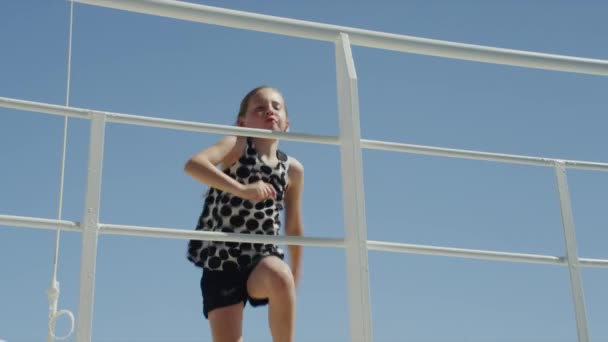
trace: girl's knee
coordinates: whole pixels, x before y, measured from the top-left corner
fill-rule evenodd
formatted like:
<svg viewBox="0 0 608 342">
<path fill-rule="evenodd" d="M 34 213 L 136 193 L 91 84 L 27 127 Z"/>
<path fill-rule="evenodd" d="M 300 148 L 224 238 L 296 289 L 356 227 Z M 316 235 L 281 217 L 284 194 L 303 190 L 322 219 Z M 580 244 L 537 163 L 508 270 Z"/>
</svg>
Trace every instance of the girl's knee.
<svg viewBox="0 0 608 342">
<path fill-rule="evenodd" d="M 270 286 L 273 292 L 292 292 L 295 288 L 295 284 L 294 280 L 293 275 L 290 268 L 285 264 L 283 264 L 282 267 L 278 267 L 271 272 Z"/>
<path fill-rule="evenodd" d="M 266 283 L 271 293 L 276 294 L 288 294 L 295 290 L 295 283 L 291 269 L 283 260 L 273 257 L 269 257 L 263 262 L 266 262 L 267 271 L 266 274 L 267 276 Z"/>
<path fill-rule="evenodd" d="M 284 261 L 279 258 L 271 256 L 263 258 L 260 262 L 254 269 L 248 280 L 247 286 L 247 290 L 250 295 L 255 298 L 286 297 L 290 297 L 295 296 L 295 282 L 290 267 Z"/>
</svg>

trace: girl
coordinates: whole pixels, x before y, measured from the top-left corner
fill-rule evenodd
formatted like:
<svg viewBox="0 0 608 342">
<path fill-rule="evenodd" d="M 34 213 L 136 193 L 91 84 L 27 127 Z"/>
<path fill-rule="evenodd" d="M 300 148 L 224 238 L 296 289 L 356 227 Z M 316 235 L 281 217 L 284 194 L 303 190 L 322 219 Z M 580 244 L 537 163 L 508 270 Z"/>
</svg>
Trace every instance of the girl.
<svg viewBox="0 0 608 342">
<path fill-rule="evenodd" d="M 295 159 L 278 150 L 278 140 L 274 139 L 228 136 L 192 157 L 185 165 L 185 172 L 197 180 L 209 186 L 202 212 L 196 230 L 217 231 L 233 233 L 278 235 L 280 225 L 280 211 L 285 210 L 285 230 L 287 235 L 301 236 L 303 232 L 300 203 L 303 183 L 303 166 Z M 260 244 L 191 240 L 188 246 L 188 259 L 196 265 L 204 269 L 200 284 L 203 298 L 203 311 L 210 324 L 214 342 L 231 342 L 242 341 L 242 328 L 243 310 L 247 300 L 253 306 L 269 304 L 269 323 L 274 342 L 290 342 L 294 339 L 296 288 L 300 274 L 301 246 L 289 246 L 291 269 L 283 260 L 283 251 L 274 244 Z M 241 101 L 237 122 L 238 126 L 287 132 L 289 127 L 287 111 L 282 94 L 275 88 L 263 86 L 252 90 Z M 216 168 L 219 163 L 222 171 Z"/>
</svg>

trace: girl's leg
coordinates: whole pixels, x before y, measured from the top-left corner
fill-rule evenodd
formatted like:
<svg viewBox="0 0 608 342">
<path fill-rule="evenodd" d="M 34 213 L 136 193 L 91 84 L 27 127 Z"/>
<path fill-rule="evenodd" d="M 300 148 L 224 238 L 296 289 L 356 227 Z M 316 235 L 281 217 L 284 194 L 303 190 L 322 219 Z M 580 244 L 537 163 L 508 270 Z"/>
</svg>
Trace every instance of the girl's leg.
<svg viewBox="0 0 608 342">
<path fill-rule="evenodd" d="M 209 312 L 208 317 L 214 342 L 242 342 L 242 331 L 243 309 L 243 303 L 239 303 L 232 305 L 215 309 Z"/>
<path fill-rule="evenodd" d="M 256 265 L 247 282 L 247 290 L 250 297 L 255 298 L 269 298 L 269 323 L 274 342 L 293 342 L 294 338 L 296 293 L 293 276 L 290 268 L 284 261 L 274 256 L 265 257 Z"/>
</svg>

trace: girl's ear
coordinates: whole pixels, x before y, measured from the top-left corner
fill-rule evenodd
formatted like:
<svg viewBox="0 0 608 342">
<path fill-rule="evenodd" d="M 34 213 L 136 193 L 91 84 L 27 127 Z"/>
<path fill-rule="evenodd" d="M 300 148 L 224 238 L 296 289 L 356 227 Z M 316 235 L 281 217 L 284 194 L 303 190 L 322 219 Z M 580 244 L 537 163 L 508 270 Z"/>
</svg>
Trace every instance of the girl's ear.
<svg viewBox="0 0 608 342">
<path fill-rule="evenodd" d="M 237 117 L 236 123 L 235 124 L 240 127 L 243 127 L 244 125 L 243 121 L 241 117 Z"/>
<path fill-rule="evenodd" d="M 289 122 L 289 120 L 286 120 L 286 126 L 284 130 L 284 132 L 289 132 L 290 127 Z"/>
</svg>

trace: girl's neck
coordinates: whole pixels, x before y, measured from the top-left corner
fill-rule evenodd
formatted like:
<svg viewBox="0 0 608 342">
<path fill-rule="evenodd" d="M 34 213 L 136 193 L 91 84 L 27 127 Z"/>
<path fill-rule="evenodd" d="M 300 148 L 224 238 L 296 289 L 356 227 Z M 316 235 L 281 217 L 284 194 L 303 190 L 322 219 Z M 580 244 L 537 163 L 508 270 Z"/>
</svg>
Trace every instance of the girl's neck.
<svg viewBox="0 0 608 342">
<path fill-rule="evenodd" d="M 257 151 L 258 155 L 263 156 L 270 159 L 274 159 L 276 157 L 278 146 L 278 140 L 274 139 L 252 138 L 254 144 Z"/>
</svg>

